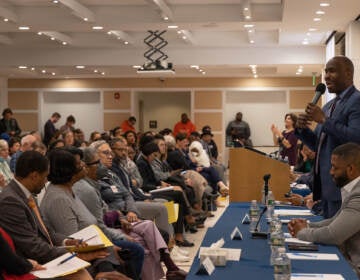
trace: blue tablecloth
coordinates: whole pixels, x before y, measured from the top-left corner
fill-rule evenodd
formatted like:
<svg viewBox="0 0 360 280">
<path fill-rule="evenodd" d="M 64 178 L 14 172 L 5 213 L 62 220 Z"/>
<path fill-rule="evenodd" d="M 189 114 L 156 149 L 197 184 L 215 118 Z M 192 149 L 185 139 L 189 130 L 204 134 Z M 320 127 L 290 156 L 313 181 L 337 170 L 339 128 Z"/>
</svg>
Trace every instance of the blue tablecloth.
<svg viewBox="0 0 360 280">
<path fill-rule="evenodd" d="M 221 238 L 225 240 L 224 248 L 242 248 L 240 262 L 228 261 L 225 267 L 217 267 L 211 276 L 203 275 L 195 275 L 200 265 L 198 256 L 197 254 L 189 273 L 187 279 L 203 279 L 207 278 L 224 280 L 233 279 L 273 279 L 273 267 L 269 265 L 270 255 L 270 247 L 268 239 L 251 239 L 251 235 L 249 231 L 249 225 L 241 224 L 242 217 L 248 212 L 249 207 L 249 203 L 231 203 L 214 227 L 208 229 L 201 246 L 207 247 Z M 357 279 L 356 275 L 353 271 L 351 267 L 341 254 L 336 246 L 331 246 L 319 245 L 319 249 L 318 253 L 336 253 L 339 257 L 340 261 L 322 261 L 292 260 L 292 273 L 331 273 L 342 274 L 345 279 Z M 231 240 L 230 235 L 236 226 L 239 228 L 243 236 L 243 240 Z M 261 222 L 261 231 L 267 231 L 268 227 L 265 218 Z M 309 219 L 316 220 L 321 219 L 318 217 L 313 217 Z M 285 225 L 283 225 L 284 232 L 287 232 Z"/>
</svg>

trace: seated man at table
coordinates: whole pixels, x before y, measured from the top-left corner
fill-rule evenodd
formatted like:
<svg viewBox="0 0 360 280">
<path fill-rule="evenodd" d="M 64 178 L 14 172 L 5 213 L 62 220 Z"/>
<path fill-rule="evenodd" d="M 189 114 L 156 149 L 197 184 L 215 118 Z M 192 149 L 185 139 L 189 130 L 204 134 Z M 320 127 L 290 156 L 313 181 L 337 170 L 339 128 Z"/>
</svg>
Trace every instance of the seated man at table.
<svg viewBox="0 0 360 280">
<path fill-rule="evenodd" d="M 360 277 L 360 145 L 353 143 L 348 143 L 337 147 L 333 150 L 331 158 L 331 168 L 330 173 L 337 186 L 341 189 L 342 201 L 342 205 L 336 215 L 329 219 L 314 223 L 307 224 L 307 221 L 303 219 L 292 219 L 288 225 L 289 232 L 294 236 L 302 240 L 326 244 L 337 245 L 345 257 L 354 268 Z"/>
</svg>

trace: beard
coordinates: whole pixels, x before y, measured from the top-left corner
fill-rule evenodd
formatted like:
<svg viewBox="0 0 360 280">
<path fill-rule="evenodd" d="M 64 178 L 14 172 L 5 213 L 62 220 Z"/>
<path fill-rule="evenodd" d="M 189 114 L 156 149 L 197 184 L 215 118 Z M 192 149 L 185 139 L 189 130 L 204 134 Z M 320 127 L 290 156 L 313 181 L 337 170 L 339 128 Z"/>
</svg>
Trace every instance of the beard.
<svg viewBox="0 0 360 280">
<path fill-rule="evenodd" d="M 342 175 L 335 178 L 334 176 L 333 179 L 337 187 L 340 188 L 344 187 L 345 185 L 349 183 L 350 180 L 348 178 L 345 173 L 343 174 Z"/>
</svg>

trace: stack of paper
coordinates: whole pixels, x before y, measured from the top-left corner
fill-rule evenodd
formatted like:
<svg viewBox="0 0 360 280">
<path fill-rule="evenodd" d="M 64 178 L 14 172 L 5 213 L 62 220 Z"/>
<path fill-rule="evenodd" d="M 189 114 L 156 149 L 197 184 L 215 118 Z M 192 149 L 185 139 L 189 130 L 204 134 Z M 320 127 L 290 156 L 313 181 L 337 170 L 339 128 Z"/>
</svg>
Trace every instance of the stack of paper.
<svg viewBox="0 0 360 280">
<path fill-rule="evenodd" d="M 339 258 L 337 255 L 337 254 L 316 253 L 287 253 L 287 255 L 290 259 L 297 260 L 339 260 Z"/>
<path fill-rule="evenodd" d="M 275 209 L 274 213 L 275 215 L 284 216 L 311 216 L 313 215 L 309 209 Z"/>
</svg>

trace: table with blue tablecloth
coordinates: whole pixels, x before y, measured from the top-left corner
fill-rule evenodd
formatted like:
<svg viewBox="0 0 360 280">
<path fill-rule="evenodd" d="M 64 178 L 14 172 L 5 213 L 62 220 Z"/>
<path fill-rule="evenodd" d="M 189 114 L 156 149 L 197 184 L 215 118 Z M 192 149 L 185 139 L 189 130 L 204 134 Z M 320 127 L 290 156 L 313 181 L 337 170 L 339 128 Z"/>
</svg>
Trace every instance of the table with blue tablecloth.
<svg viewBox="0 0 360 280">
<path fill-rule="evenodd" d="M 270 264 L 270 247 L 268 239 L 252 239 L 249 230 L 249 224 L 242 224 L 241 222 L 244 216 L 248 211 L 249 207 L 249 203 L 231 203 L 213 228 L 209 228 L 200 247 L 208 247 L 223 237 L 225 241 L 224 248 L 238 248 L 242 250 L 240 261 L 228 261 L 225 267 L 216 267 L 214 272 L 210 276 L 206 275 L 195 275 L 200 265 L 199 259 L 197 253 L 189 273 L 187 279 L 219 279 L 223 280 L 232 279 L 273 279 L 273 268 Z M 319 251 L 316 253 L 324 253 L 337 254 L 340 261 L 315 260 L 317 261 L 299 260 L 292 260 L 292 273 L 342 274 L 345 279 L 358 279 L 348 262 L 344 258 L 336 246 L 324 245 L 319 245 Z M 243 236 L 243 240 L 231 240 L 231 234 L 236 226 L 239 228 Z M 261 231 L 268 231 L 268 226 L 265 218 L 260 221 Z M 305 217 L 310 220 L 318 220 L 322 218 L 317 216 Z M 286 225 L 283 225 L 284 232 L 287 232 Z M 285 219 L 290 217 L 280 217 Z"/>
</svg>

